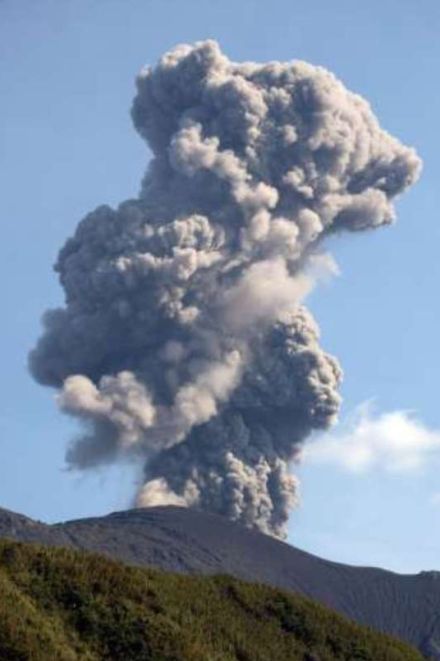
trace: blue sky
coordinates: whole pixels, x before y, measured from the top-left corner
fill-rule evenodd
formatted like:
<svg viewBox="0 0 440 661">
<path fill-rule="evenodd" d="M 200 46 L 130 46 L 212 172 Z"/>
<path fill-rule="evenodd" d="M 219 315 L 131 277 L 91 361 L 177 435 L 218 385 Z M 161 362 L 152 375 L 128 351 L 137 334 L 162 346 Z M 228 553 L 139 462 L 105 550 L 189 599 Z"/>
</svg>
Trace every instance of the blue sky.
<svg viewBox="0 0 440 661">
<path fill-rule="evenodd" d="M 291 520 L 290 541 L 321 556 L 358 564 L 376 564 L 402 571 L 439 568 L 440 528 L 440 411 L 438 395 L 440 303 L 437 290 L 440 278 L 438 206 L 440 93 L 436 77 L 440 56 L 440 4 L 435 0 L 371 0 L 367 4 L 348 1 L 222 0 L 104 0 L 1 0 L 0 5 L 0 85 L 1 91 L 0 158 L 4 184 L 0 198 L 2 236 L 0 261 L 2 377 L 0 381 L 0 505 L 49 521 L 104 513 L 127 506 L 135 477 L 132 467 L 119 467 L 88 475 L 71 474 L 64 469 L 64 450 L 76 426 L 58 413 L 53 400 L 54 393 L 35 384 L 26 371 L 26 355 L 37 337 L 42 310 L 60 303 L 63 297 L 51 267 L 59 248 L 84 214 L 103 202 L 114 204 L 136 194 L 148 155 L 129 118 L 135 73 L 175 44 L 210 37 L 217 39 L 228 56 L 235 60 L 304 59 L 331 69 L 351 88 L 370 100 L 383 126 L 406 143 L 415 146 L 424 160 L 423 178 L 398 204 L 398 223 L 391 228 L 366 235 L 338 237 L 331 245 L 342 275 L 315 291 L 308 302 L 321 326 L 323 347 L 339 357 L 345 371 L 341 424 L 328 440 L 336 452 L 319 451 L 326 439 L 317 439 L 317 449 L 298 470 L 302 481 L 303 503 Z M 359 465 L 340 459 L 351 455 L 356 438 L 370 458 Z M 375 402 L 360 421 L 359 406 L 371 401 Z M 362 419 L 366 435 L 358 434 Z"/>
</svg>

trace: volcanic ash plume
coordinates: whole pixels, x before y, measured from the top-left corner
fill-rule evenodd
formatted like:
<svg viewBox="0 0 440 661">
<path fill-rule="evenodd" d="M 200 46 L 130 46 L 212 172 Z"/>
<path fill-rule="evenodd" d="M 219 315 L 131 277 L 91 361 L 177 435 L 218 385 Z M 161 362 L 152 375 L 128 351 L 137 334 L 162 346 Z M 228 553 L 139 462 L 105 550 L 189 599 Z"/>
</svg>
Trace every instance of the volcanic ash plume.
<svg viewBox="0 0 440 661">
<path fill-rule="evenodd" d="M 338 414 L 341 371 L 336 360 L 320 349 L 318 327 L 301 303 L 320 273 L 331 267 L 331 259 L 318 251 L 323 237 L 342 230 L 359 231 L 391 223 L 394 217 L 392 199 L 416 180 L 421 164 L 416 154 L 381 129 L 367 102 L 349 91 L 328 71 L 302 62 L 258 64 L 230 62 L 213 40 L 177 47 L 139 75 L 132 113 L 134 124 L 153 152 L 138 199 L 123 202 L 116 210 L 103 205 L 85 217 L 60 252 L 55 268 L 65 291 L 65 307 L 45 313 L 44 333 L 30 357 L 31 372 L 40 383 L 58 387 L 60 409 L 83 420 L 83 433 L 67 450 L 68 465 L 84 469 L 131 456 L 143 462 L 145 479 L 136 499 L 139 505 L 180 504 L 215 512 L 274 535 L 283 536 L 288 514 L 296 498 L 296 481 L 287 468 L 311 430 L 328 428 Z"/>
</svg>

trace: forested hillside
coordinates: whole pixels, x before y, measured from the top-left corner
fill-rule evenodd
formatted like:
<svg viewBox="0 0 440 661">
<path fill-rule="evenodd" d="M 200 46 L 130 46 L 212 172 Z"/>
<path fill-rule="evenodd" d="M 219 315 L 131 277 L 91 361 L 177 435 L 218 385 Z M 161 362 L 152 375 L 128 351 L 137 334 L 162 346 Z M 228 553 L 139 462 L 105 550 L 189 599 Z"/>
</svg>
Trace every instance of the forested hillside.
<svg viewBox="0 0 440 661">
<path fill-rule="evenodd" d="M 328 660 L 415 661 L 423 657 L 405 644 L 352 623 L 322 606 L 302 597 L 262 585 L 246 583 L 229 577 L 193 577 L 125 566 L 97 555 L 65 549 L 51 549 L 3 540 L 0 544 L 0 656 L 2 660 L 62 661 L 110 659 L 114 660 L 191 661 L 211 661 Z"/>
</svg>

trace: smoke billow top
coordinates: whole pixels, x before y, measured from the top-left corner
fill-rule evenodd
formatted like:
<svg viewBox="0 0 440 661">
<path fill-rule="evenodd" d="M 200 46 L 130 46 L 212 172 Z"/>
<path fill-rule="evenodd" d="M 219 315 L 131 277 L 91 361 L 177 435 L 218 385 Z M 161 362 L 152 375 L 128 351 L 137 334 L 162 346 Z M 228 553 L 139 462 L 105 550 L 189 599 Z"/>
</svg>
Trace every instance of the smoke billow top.
<svg viewBox="0 0 440 661">
<path fill-rule="evenodd" d="M 30 356 L 31 372 L 40 383 L 57 387 L 59 408 L 83 421 L 82 434 L 68 447 L 67 460 L 71 467 L 85 469 L 132 456 L 143 464 L 144 481 L 137 494 L 138 505 L 179 504 L 216 512 L 274 535 L 283 536 L 289 511 L 296 501 L 297 482 L 288 469 L 310 432 L 330 426 L 338 414 L 341 370 L 336 360 L 321 350 L 317 325 L 301 303 L 318 276 L 331 267 L 331 260 L 319 247 L 325 237 L 341 231 L 363 231 L 393 222 L 393 198 L 415 181 L 421 168 L 417 154 L 381 129 L 367 102 L 346 89 L 330 72 L 303 62 L 258 64 L 230 62 L 213 40 L 177 47 L 139 75 L 132 111 L 134 125 L 153 153 L 137 199 L 125 201 L 116 210 L 102 205 L 84 218 L 61 250 L 55 267 L 65 292 L 65 307 L 45 312 L 44 333 Z"/>
</svg>

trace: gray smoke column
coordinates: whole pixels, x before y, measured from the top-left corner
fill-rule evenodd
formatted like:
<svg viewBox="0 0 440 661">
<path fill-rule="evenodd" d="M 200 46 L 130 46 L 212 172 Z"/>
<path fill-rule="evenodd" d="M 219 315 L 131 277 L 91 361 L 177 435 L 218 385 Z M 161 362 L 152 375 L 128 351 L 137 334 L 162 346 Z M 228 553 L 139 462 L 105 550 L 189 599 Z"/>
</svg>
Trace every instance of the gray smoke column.
<svg viewBox="0 0 440 661">
<path fill-rule="evenodd" d="M 274 535 L 283 536 L 289 511 L 296 501 L 296 480 L 289 472 L 289 462 L 299 456 L 301 445 L 311 431 L 328 427 L 337 418 L 341 372 L 337 361 L 320 349 L 318 327 L 301 303 L 318 276 L 331 267 L 331 259 L 319 248 L 325 237 L 344 230 L 361 231 L 391 223 L 394 219 L 393 198 L 415 181 L 421 168 L 417 155 L 381 129 L 367 102 L 346 89 L 330 72 L 303 62 L 258 64 L 230 62 L 214 41 L 179 46 L 162 57 L 157 66 L 141 71 L 132 110 L 133 123 L 153 152 L 138 198 L 123 202 L 116 210 L 103 205 L 85 217 L 60 252 L 55 268 L 65 291 L 65 307 L 46 312 L 43 334 L 30 357 L 31 372 L 40 383 L 57 387 L 60 409 L 83 420 L 83 433 L 70 446 L 66 455 L 69 466 L 84 469 L 132 456 L 144 465 L 145 480 L 136 497 L 139 505 L 176 503 L 216 512 Z"/>
</svg>

